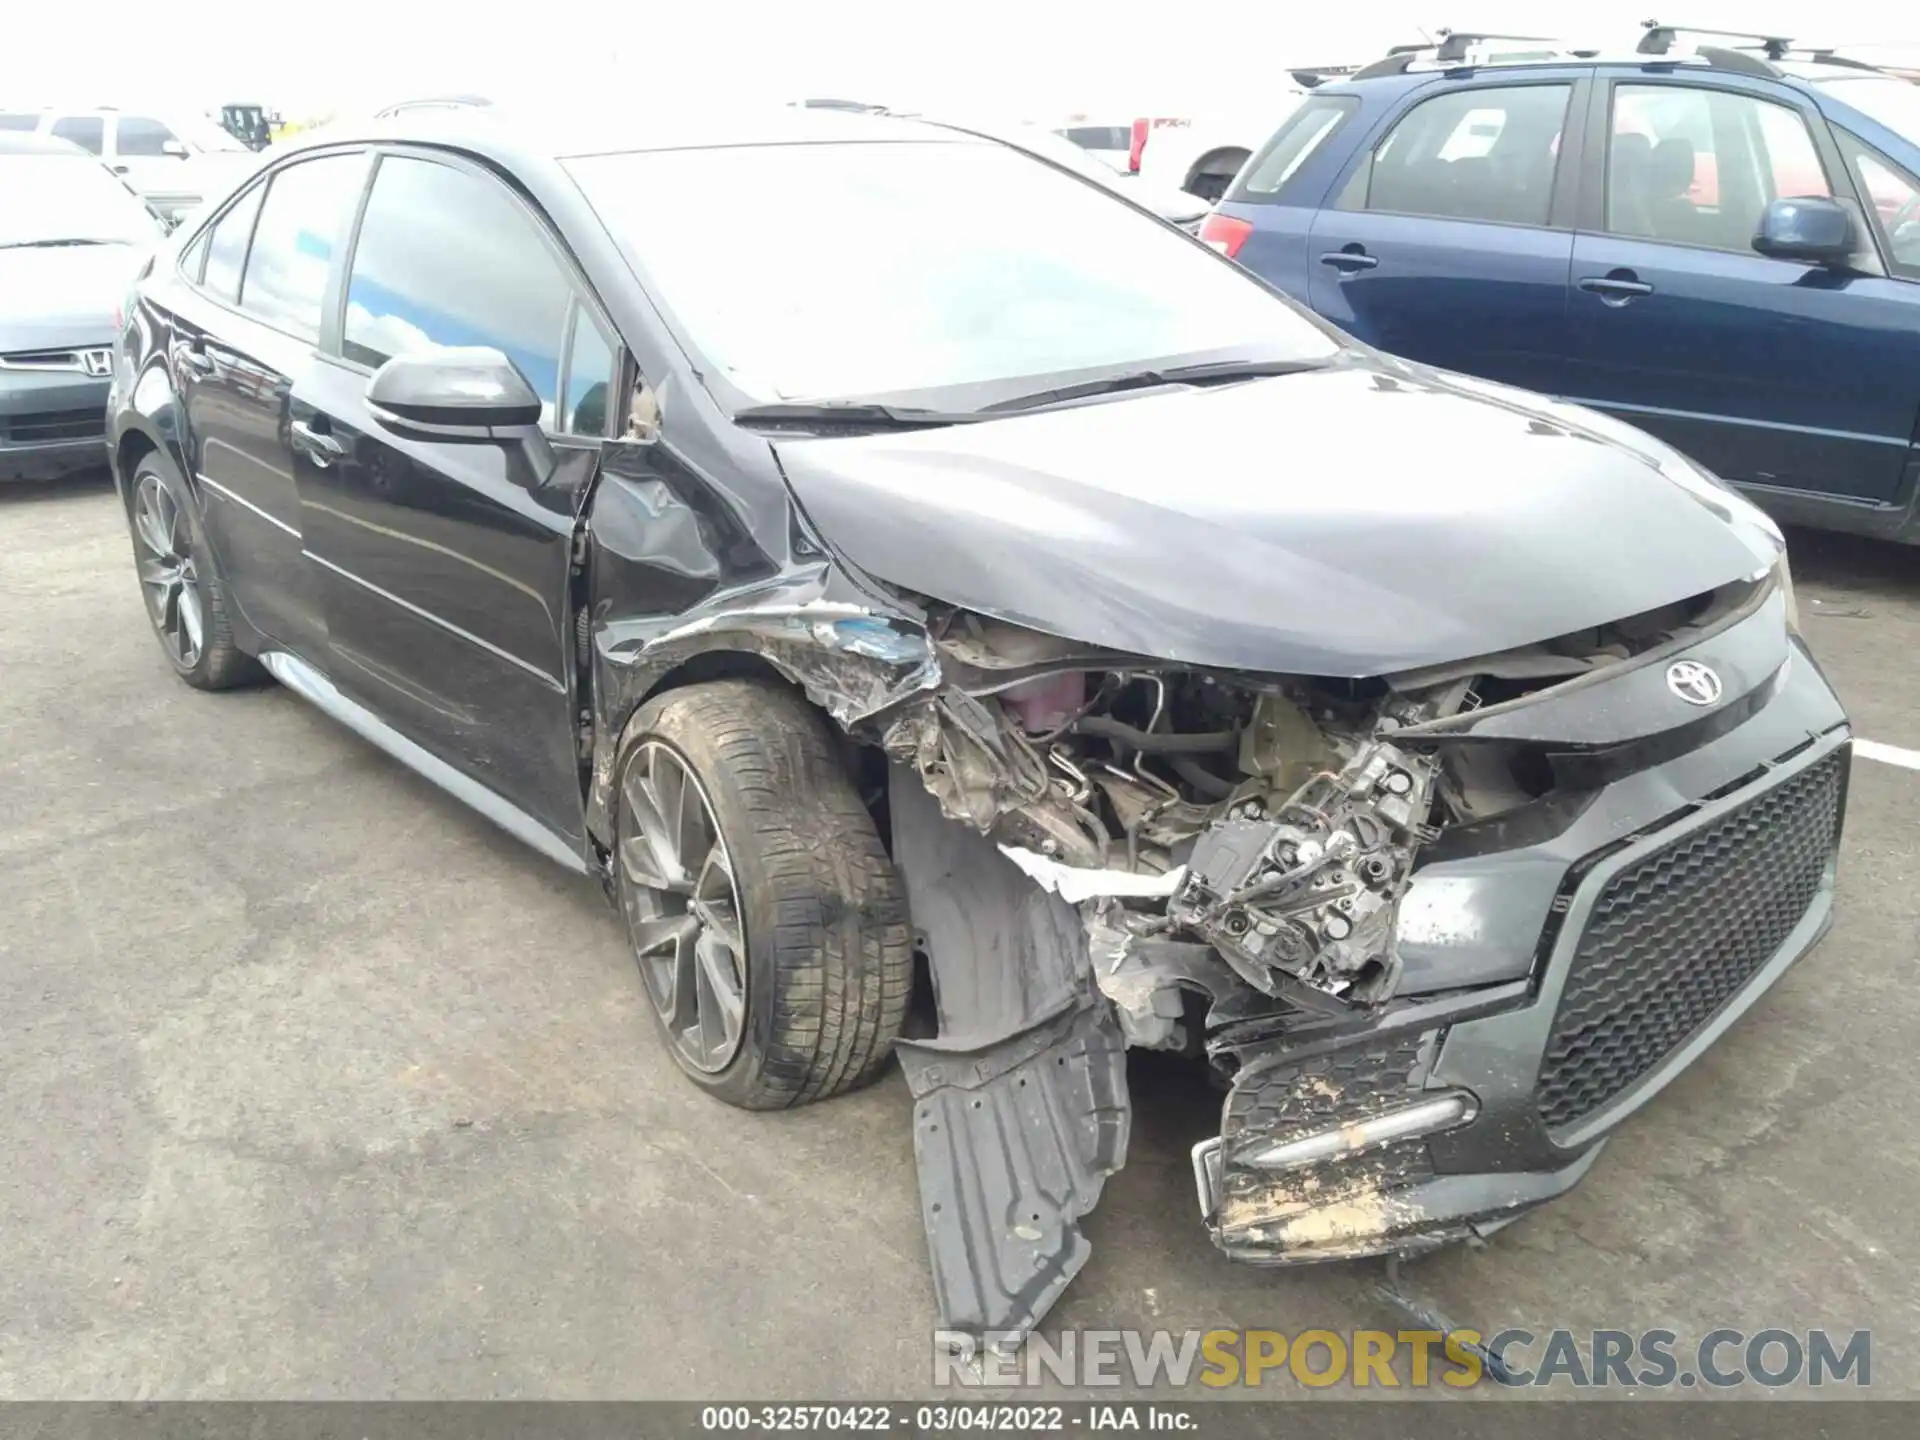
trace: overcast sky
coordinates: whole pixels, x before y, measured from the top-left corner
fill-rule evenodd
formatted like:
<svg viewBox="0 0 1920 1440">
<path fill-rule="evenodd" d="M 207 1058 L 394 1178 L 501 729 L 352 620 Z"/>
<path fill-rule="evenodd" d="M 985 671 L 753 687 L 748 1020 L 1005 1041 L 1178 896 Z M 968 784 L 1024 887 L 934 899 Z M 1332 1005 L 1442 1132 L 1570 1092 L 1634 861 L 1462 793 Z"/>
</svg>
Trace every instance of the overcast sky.
<svg viewBox="0 0 1920 1440">
<path fill-rule="evenodd" d="M 1584 39 L 1628 37 L 1661 0 L 1571 0 L 1557 7 L 1506 0 L 1460 0 L 1461 12 L 1398 0 L 1327 6 L 1272 0 L 1093 4 L 1083 0 L 675 0 L 563 0 L 556 4 L 427 0 L 83 0 L 10 0 L 0 58 L 0 103 L 171 104 L 200 110 L 227 100 L 256 100 L 295 115 L 374 105 L 410 95 L 465 90 L 504 96 L 578 96 L 591 85 L 610 98 L 853 96 L 901 106 L 949 106 L 1039 119 L 1075 110 L 1229 110 L 1290 65 L 1364 60 L 1447 22 Z M 1780 28 L 1809 42 L 1920 41 L 1920 20 L 1903 7 L 1754 0 L 1673 0 L 1690 23 Z"/>
</svg>

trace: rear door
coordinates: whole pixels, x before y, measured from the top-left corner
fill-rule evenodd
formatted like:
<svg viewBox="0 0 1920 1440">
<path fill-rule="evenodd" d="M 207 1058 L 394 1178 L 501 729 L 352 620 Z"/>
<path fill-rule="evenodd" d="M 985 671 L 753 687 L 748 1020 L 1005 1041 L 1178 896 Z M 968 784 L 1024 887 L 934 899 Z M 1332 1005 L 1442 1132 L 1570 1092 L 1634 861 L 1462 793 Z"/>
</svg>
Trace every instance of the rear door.
<svg viewBox="0 0 1920 1440">
<path fill-rule="evenodd" d="M 1313 309 L 1373 345 L 1414 360 L 1535 389 L 1554 389 L 1562 375 L 1575 181 L 1567 157 L 1583 118 L 1585 72 L 1557 68 L 1476 83 L 1448 80 L 1416 92 L 1371 144 L 1351 161 L 1326 205 L 1315 214 L 1305 251 Z"/>
<path fill-rule="evenodd" d="M 381 157 L 358 227 L 347 282 L 322 361 L 293 389 L 292 423 L 308 550 L 324 590 L 334 684 L 416 741 L 551 829 L 577 840 L 584 835 L 571 589 L 573 532 L 613 410 L 615 348 L 607 325 L 542 217 L 492 173 L 440 153 L 395 151 Z M 366 404 L 368 379 L 391 356 L 486 345 L 506 354 L 545 402 L 544 438 L 473 442 L 424 439 L 383 426 Z"/>
<path fill-rule="evenodd" d="M 1609 75 L 1596 85 L 1570 305 L 1570 357 L 1563 393 L 1653 432 L 1728 480 L 1880 504 L 1895 498 L 1903 482 L 1920 391 L 1920 317 L 1912 282 L 1887 274 L 1873 244 L 1873 225 L 1824 120 L 1796 89 L 1733 75 L 1633 73 Z M 1799 195 L 1837 196 L 1856 211 L 1863 242 L 1855 267 L 1835 270 L 1757 255 L 1751 239 L 1770 200 Z"/>
<path fill-rule="evenodd" d="M 189 250 L 188 290 L 176 307 L 171 367 L 188 416 L 190 458 L 203 500 L 203 514 L 236 604 L 253 627 L 284 647 L 311 658 L 324 652 L 325 620 L 302 552 L 304 519 L 293 475 L 289 410 L 291 388 L 312 364 L 334 260 L 369 163 L 366 152 L 330 152 L 283 166 L 244 191 Z"/>
<path fill-rule="evenodd" d="M 1302 303 L 1312 305 L 1311 284 L 1316 268 L 1308 258 L 1308 239 L 1316 215 L 1355 140 L 1355 132 L 1377 117 L 1377 112 L 1363 114 L 1359 95 L 1314 95 L 1307 98 L 1277 129 L 1241 170 L 1216 213 L 1248 228 L 1236 246 L 1220 241 L 1235 260 Z"/>
</svg>

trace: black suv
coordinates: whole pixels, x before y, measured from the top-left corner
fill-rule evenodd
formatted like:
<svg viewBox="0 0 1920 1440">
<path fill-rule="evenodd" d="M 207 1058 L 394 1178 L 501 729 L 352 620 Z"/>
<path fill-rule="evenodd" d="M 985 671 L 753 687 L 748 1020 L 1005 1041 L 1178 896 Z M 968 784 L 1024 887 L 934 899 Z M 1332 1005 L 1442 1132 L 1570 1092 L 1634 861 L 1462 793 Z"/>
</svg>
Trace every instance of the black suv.
<svg viewBox="0 0 1920 1440">
<path fill-rule="evenodd" d="M 902 119 L 789 109 L 762 120 L 625 119 L 548 141 L 496 109 L 425 113 L 307 139 L 173 240 L 139 285 L 116 351 L 110 441 L 152 626 L 181 678 L 217 690 L 266 672 L 569 869 L 601 877 L 621 911 L 663 1041 L 692 1082 L 735 1106 L 788 1107 L 857 1086 L 896 1053 L 905 1068 L 938 1298 L 949 1327 L 1020 1332 L 1087 1260 L 1079 1222 L 1128 1146 L 1127 1046 L 1175 1049 L 1226 1082 L 1222 1130 L 1195 1149 L 1198 1196 L 1217 1245 L 1267 1263 L 1411 1250 L 1488 1232 L 1579 1180 L 1610 1130 L 1696 1057 L 1824 933 L 1848 771 L 1847 719 L 1797 636 L 1783 544 L 1771 521 L 1667 447 L 1601 416 L 1373 353 L 1099 184 L 1004 145 Z"/>
</svg>

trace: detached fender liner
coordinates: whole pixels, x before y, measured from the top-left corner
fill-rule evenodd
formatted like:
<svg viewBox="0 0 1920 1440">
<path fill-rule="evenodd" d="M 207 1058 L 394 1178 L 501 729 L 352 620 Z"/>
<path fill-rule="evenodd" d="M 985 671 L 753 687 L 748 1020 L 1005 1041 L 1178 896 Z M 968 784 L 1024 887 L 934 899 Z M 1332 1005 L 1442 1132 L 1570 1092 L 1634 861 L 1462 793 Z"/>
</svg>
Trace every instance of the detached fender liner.
<svg viewBox="0 0 1920 1440">
<path fill-rule="evenodd" d="M 1034 884 L 985 837 L 947 819 L 911 772 L 895 766 L 890 790 L 895 862 L 906 884 L 918 942 L 929 958 L 941 1028 L 937 1039 L 895 1042 L 915 1103 L 914 1133 L 924 1221 L 942 1326 L 978 1336 L 1017 1339 L 1037 1323 L 1091 1255 L 1077 1222 L 1096 1205 L 1106 1179 L 1124 1164 L 1130 1127 L 1124 1039 L 1111 1006 L 1092 985 L 1084 926 L 1074 908 Z"/>
</svg>

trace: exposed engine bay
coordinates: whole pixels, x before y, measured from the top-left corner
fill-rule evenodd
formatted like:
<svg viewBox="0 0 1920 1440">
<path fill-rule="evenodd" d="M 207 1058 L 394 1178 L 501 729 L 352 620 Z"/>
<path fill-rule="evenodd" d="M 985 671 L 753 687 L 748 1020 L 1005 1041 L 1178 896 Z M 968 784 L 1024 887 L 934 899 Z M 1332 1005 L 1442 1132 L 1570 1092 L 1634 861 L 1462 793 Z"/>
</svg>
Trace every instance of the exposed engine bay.
<svg viewBox="0 0 1920 1440">
<path fill-rule="evenodd" d="M 965 612 L 934 611 L 931 632 L 949 685 L 891 718 L 882 736 L 889 755 L 912 768 L 947 816 L 990 836 L 1015 864 L 1115 937 L 1203 942 L 1253 991 L 1311 1006 L 1376 1004 L 1393 995 L 1399 968 L 1394 946 L 1396 908 L 1422 849 L 1447 827 L 1524 805 L 1552 783 L 1535 754 L 1445 744 L 1444 722 L 1623 661 L 1686 634 L 1741 597 L 1715 594 L 1600 629 L 1438 671 L 1380 680 L 1335 681 L 1222 673 L 1126 660 Z M 1129 1031 L 1133 1043 L 1180 1044 L 1172 1027 Z"/>
</svg>

